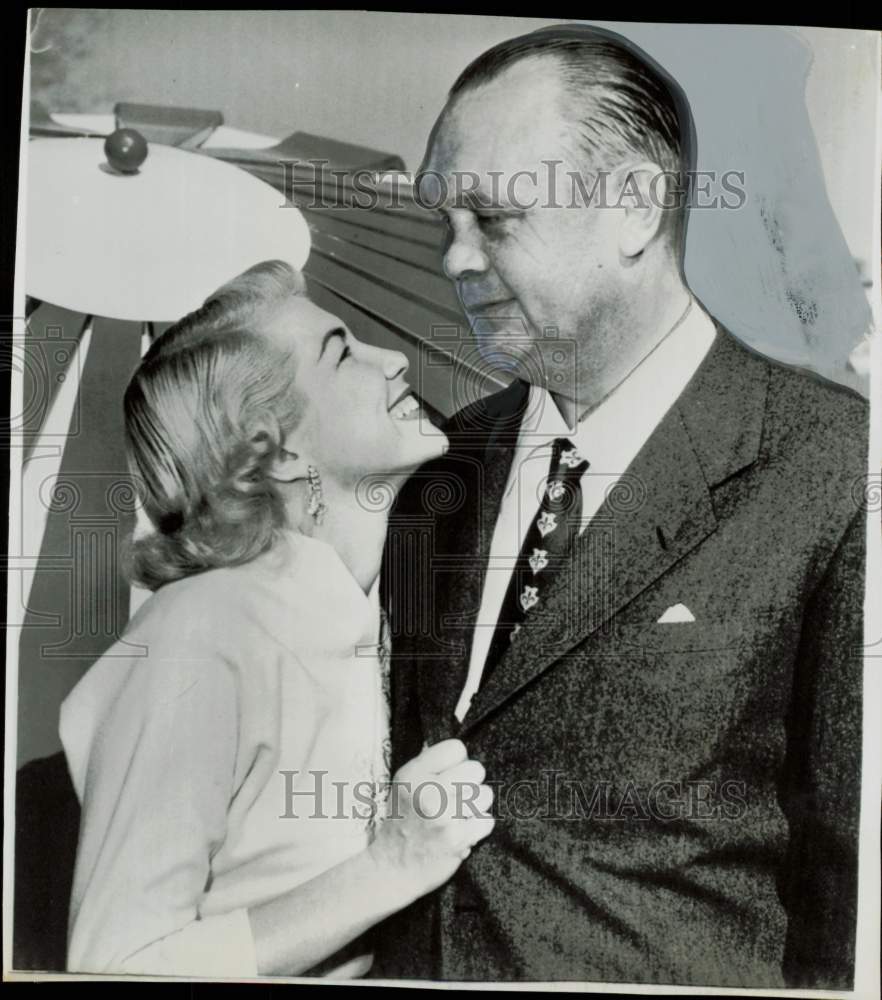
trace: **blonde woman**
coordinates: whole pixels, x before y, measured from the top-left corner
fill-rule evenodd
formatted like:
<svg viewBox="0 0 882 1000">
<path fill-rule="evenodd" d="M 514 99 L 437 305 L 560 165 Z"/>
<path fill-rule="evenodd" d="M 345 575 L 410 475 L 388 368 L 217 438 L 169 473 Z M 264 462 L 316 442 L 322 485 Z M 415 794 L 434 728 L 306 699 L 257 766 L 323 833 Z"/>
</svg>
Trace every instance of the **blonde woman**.
<svg viewBox="0 0 882 1000">
<path fill-rule="evenodd" d="M 387 804 L 388 719 L 377 585 L 386 516 L 359 503 L 358 484 L 373 473 L 403 473 L 442 453 L 445 438 L 422 434 L 402 355 L 358 342 L 338 320 L 306 299 L 302 277 L 280 262 L 266 262 L 235 279 L 155 341 L 126 390 L 125 417 L 130 456 L 153 530 L 132 545 L 132 576 L 154 590 L 117 644 L 90 669 L 62 706 L 61 737 L 83 811 L 69 924 L 69 971 L 239 977 L 317 972 L 343 977 L 363 975 L 372 961 L 363 935 L 374 924 L 446 881 L 493 824 L 483 770 L 456 740 L 429 747 L 398 772 Z"/>
</svg>

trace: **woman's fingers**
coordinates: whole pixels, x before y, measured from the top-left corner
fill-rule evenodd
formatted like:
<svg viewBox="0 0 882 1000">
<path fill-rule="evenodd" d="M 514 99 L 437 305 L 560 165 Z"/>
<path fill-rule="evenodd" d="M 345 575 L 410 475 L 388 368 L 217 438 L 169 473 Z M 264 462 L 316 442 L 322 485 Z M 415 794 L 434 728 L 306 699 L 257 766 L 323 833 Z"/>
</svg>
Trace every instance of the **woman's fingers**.
<svg viewBox="0 0 882 1000">
<path fill-rule="evenodd" d="M 411 879 L 418 895 L 428 891 L 448 880 L 476 844 L 492 832 L 495 820 L 489 815 L 493 800 L 493 791 L 485 782 L 485 768 L 480 762 L 469 759 L 466 747 L 460 740 L 452 739 L 428 747 L 398 770 L 393 780 L 397 787 L 394 811 L 379 828 L 377 836 L 369 849 L 377 862 L 396 877 L 403 875 Z"/>
<path fill-rule="evenodd" d="M 481 815 L 474 818 L 456 820 L 449 824 L 446 833 L 447 841 L 457 856 L 464 850 L 470 850 L 478 843 L 490 835 L 496 823 L 493 817 L 486 815 Z"/>
<path fill-rule="evenodd" d="M 463 742 L 457 739 L 449 739 L 427 747 L 418 755 L 403 765 L 396 774 L 396 779 L 402 781 L 413 781 L 421 776 L 427 776 L 437 775 L 467 760 L 467 750 Z"/>
<path fill-rule="evenodd" d="M 493 831 L 495 824 L 494 818 L 490 816 L 485 816 L 471 820 L 465 825 L 468 835 L 468 843 L 471 846 L 486 838 Z"/>
<path fill-rule="evenodd" d="M 398 770 L 394 780 L 407 786 L 407 798 L 416 817 L 429 823 L 440 837 L 456 852 L 467 850 L 492 832 L 494 820 L 489 816 L 494 797 L 492 788 L 484 784 L 486 773 L 484 766 L 478 761 L 469 759 L 467 749 L 461 740 L 451 738 L 428 747 Z"/>
<path fill-rule="evenodd" d="M 468 759 L 438 774 L 438 780 L 448 784 L 462 783 L 479 785 L 483 782 L 486 776 L 485 768 L 479 761 Z"/>
<path fill-rule="evenodd" d="M 473 819 L 489 813 L 494 797 L 492 788 L 484 783 L 486 772 L 484 766 L 478 761 L 468 760 L 445 772 L 437 778 L 442 783 L 450 803 L 449 815 L 458 819 Z"/>
<path fill-rule="evenodd" d="M 410 800 L 417 815 L 422 819 L 451 821 L 476 819 L 487 815 L 490 811 L 493 801 L 493 791 L 489 786 L 471 781 L 446 782 L 439 779 L 428 779 L 415 786 L 411 791 Z"/>
<path fill-rule="evenodd" d="M 477 794 L 473 803 L 475 813 L 477 819 L 477 814 L 489 814 L 494 800 L 494 794 L 493 790 L 490 786 L 482 784 L 478 786 Z"/>
</svg>

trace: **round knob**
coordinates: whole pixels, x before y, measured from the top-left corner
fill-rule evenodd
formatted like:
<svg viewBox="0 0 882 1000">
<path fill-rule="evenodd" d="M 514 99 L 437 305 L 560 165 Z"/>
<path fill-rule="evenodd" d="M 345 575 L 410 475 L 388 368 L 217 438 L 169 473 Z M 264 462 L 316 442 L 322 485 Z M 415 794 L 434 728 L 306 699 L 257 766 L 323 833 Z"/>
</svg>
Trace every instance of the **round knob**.
<svg viewBox="0 0 882 1000">
<path fill-rule="evenodd" d="M 104 144 L 104 150 L 107 161 L 111 168 L 122 173 L 136 173 L 148 155 L 148 145 L 142 134 L 131 128 L 121 128 L 116 130 L 107 137 Z"/>
</svg>

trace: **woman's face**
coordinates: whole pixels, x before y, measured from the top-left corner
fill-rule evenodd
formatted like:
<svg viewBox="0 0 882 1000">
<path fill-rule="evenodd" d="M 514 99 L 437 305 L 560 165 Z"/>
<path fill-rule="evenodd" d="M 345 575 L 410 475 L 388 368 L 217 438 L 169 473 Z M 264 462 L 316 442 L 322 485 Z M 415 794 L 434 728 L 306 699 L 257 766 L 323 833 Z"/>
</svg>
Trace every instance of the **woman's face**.
<svg viewBox="0 0 882 1000">
<path fill-rule="evenodd" d="M 368 474 L 409 471 L 444 453 L 448 439 L 432 425 L 419 408 L 405 379 L 409 361 L 399 352 L 374 347 L 356 339 L 338 318 L 316 306 L 306 296 L 294 296 L 268 326 L 266 332 L 294 351 L 297 362 L 294 385 L 307 406 L 295 433 L 299 448 L 320 471 L 323 477 L 332 476 L 343 486 L 353 486 Z"/>
</svg>

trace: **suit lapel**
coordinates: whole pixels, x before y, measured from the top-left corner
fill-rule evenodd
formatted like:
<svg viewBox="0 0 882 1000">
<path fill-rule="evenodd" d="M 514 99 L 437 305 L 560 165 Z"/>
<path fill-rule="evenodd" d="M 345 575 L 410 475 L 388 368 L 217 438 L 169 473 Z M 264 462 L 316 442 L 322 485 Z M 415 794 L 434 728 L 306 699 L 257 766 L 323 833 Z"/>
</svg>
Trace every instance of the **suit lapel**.
<svg viewBox="0 0 882 1000">
<path fill-rule="evenodd" d="M 611 619 L 617 612 L 662 576 L 715 530 L 717 523 L 711 499 L 711 487 L 755 460 L 759 447 L 768 370 L 763 361 L 736 344 L 728 334 L 719 330 L 715 344 L 677 404 L 670 409 L 574 546 L 569 570 L 556 574 L 545 597 L 544 616 L 523 629 L 474 699 L 458 733 L 463 735 Z"/>
<path fill-rule="evenodd" d="M 454 711 L 467 676 L 476 619 L 479 611 L 494 529 L 513 460 L 520 424 L 529 394 L 529 388 L 524 382 L 515 382 L 507 389 L 485 401 L 479 419 L 452 436 L 449 467 L 460 480 L 468 508 L 477 509 L 475 516 L 463 516 L 460 510 L 448 517 L 442 528 L 445 537 L 444 551 L 451 554 L 451 571 L 441 575 L 441 586 L 436 589 L 432 620 L 448 651 L 442 658 L 426 658 L 418 667 L 420 704 L 426 738 L 429 744 L 450 736 L 458 724 Z"/>
</svg>

